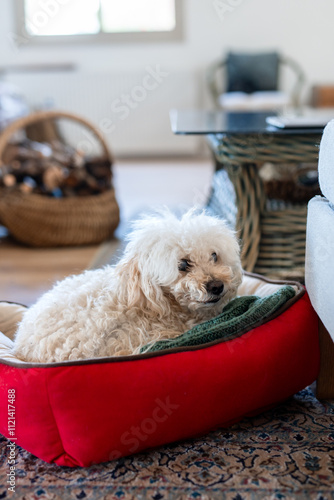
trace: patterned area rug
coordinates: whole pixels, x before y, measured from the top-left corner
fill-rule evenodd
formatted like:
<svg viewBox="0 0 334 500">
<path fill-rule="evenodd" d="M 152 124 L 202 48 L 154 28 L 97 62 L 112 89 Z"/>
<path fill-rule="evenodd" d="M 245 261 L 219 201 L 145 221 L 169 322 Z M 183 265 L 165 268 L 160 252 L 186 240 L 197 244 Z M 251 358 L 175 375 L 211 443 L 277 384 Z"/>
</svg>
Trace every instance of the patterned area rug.
<svg viewBox="0 0 334 500">
<path fill-rule="evenodd" d="M 252 418 L 248 418 L 230 428 L 218 430 L 200 438 L 178 443 L 104 464 L 84 469 L 63 468 L 45 463 L 17 446 L 17 476 L 15 493 L 8 491 L 6 485 L 8 469 L 8 451 L 6 438 L 0 439 L 0 498 L 49 499 L 150 499 L 154 500 L 187 499 L 233 500 L 282 499 L 307 499 L 328 500 L 334 498 L 334 401 L 319 402 L 309 387 L 274 409 Z"/>
</svg>

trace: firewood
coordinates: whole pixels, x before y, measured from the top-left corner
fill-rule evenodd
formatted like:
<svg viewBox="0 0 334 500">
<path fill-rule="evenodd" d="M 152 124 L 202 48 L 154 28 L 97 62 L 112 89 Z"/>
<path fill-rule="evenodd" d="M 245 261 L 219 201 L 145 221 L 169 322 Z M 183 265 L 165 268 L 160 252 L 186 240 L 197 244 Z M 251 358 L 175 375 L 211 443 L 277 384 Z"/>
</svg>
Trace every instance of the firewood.
<svg viewBox="0 0 334 500">
<path fill-rule="evenodd" d="M 29 177 L 25 177 L 23 181 L 24 182 L 19 185 L 21 192 L 29 194 L 29 193 L 33 192 L 34 188 L 36 187 L 36 183 L 33 179 Z"/>
<path fill-rule="evenodd" d="M 90 165 L 87 169 L 90 174 L 99 179 L 110 179 L 111 177 L 111 170 L 110 166 L 104 165 L 100 165 L 96 164 L 98 165 Z"/>
<path fill-rule="evenodd" d="M 84 154 L 80 151 L 76 151 L 72 157 L 72 159 L 74 167 L 81 168 L 82 168 L 85 162 L 84 158 Z"/>
<path fill-rule="evenodd" d="M 33 160 L 29 159 L 30 160 L 26 160 L 20 164 L 20 169 L 15 166 L 15 169 L 12 162 L 11 166 L 18 172 L 20 170 L 26 175 L 31 177 L 38 176 L 41 174 L 40 162 L 38 161 Z"/>
<path fill-rule="evenodd" d="M 16 158 L 21 161 L 29 159 L 37 160 L 42 158 L 43 156 L 42 152 L 40 151 L 34 150 L 23 146 L 19 146 L 21 147 L 18 147 L 17 154 Z"/>
<path fill-rule="evenodd" d="M 64 172 L 62 168 L 60 166 L 56 165 L 50 165 L 45 171 L 43 175 L 43 182 L 46 189 L 51 191 L 60 186 L 64 180 Z"/>
<path fill-rule="evenodd" d="M 21 165 L 20 161 L 19 161 L 15 159 L 10 162 L 9 162 L 12 169 L 17 171 L 20 170 L 21 166 Z"/>
<path fill-rule="evenodd" d="M 12 187 L 16 185 L 16 179 L 14 175 L 9 173 L 5 175 L 4 175 L 3 179 L 3 183 L 5 187 Z"/>
<path fill-rule="evenodd" d="M 52 155 L 52 160 L 55 161 L 64 166 L 67 166 L 71 164 L 72 162 L 71 158 L 71 154 L 69 154 L 65 152 L 58 152 L 54 151 Z"/>
<path fill-rule="evenodd" d="M 97 179 L 92 176 L 88 174 L 86 174 L 86 179 L 85 179 L 87 184 L 91 189 L 95 191 L 99 191 L 99 184 Z"/>
<path fill-rule="evenodd" d="M 50 144 L 37 142 L 35 141 L 29 141 L 28 146 L 29 149 L 40 153 L 44 157 L 51 157 L 53 152 L 52 147 L 51 148 Z"/>
<path fill-rule="evenodd" d="M 55 197 L 87 196 L 101 193 L 110 189 L 112 180 L 111 163 L 106 157 L 86 157 L 82 152 L 75 150 L 72 146 L 63 144 L 57 138 L 48 143 L 41 143 L 27 139 L 20 143 L 11 145 L 7 148 L 6 165 L 0 169 L 0 186 L 16 189 L 20 189 L 21 192 L 43 194 Z"/>
<path fill-rule="evenodd" d="M 58 140 L 54 140 L 50 143 L 54 152 L 54 154 L 57 153 L 61 153 L 66 155 L 69 157 L 73 155 L 75 151 L 75 150 L 72 146 L 65 144 Z"/>
<path fill-rule="evenodd" d="M 73 171 L 70 171 L 68 175 L 64 180 L 64 186 L 68 188 L 72 188 L 72 189 L 78 186 L 80 181 L 77 177 Z"/>
<path fill-rule="evenodd" d="M 18 150 L 18 146 L 15 144 L 8 144 L 6 147 L 2 157 L 2 160 L 4 164 L 10 164 L 14 161 L 17 156 Z"/>
</svg>

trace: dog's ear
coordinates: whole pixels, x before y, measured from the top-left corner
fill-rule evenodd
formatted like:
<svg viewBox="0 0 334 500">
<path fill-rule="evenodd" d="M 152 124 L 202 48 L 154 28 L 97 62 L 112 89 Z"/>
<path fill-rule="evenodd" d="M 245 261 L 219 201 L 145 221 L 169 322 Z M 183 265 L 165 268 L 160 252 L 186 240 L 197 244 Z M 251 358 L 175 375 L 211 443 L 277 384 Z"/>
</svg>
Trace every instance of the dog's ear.
<svg viewBox="0 0 334 500">
<path fill-rule="evenodd" d="M 117 265 L 117 272 L 119 279 L 120 289 L 118 290 L 119 298 L 126 303 L 128 307 L 139 307 L 147 313 L 152 312 L 152 315 L 164 316 L 169 308 L 169 303 L 160 286 L 154 282 L 154 281 L 145 270 L 140 270 L 137 257 L 133 256 L 128 260 L 124 259 Z"/>
<path fill-rule="evenodd" d="M 141 274 L 138 267 L 138 261 L 135 257 L 128 259 L 124 259 L 117 264 L 116 272 L 118 276 L 118 288 L 117 293 L 119 298 L 121 302 L 125 302 L 129 307 L 141 307 L 143 304 L 144 298 L 142 290 L 140 285 L 141 281 Z"/>
<path fill-rule="evenodd" d="M 165 295 L 160 285 L 144 270 L 141 274 L 141 282 L 140 284 L 142 293 L 145 298 L 145 307 L 148 312 L 152 312 L 152 315 L 157 316 L 161 318 L 165 316 L 170 313 L 170 301 Z"/>
</svg>

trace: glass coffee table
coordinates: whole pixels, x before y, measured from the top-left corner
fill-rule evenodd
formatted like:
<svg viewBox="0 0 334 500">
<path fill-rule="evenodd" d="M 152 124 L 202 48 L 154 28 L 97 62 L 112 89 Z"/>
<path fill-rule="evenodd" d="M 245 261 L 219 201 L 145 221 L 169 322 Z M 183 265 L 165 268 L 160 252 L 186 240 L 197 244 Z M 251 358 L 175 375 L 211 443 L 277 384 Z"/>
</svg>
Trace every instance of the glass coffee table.
<svg viewBox="0 0 334 500">
<path fill-rule="evenodd" d="M 262 274 L 274 278 L 293 278 L 303 281 L 304 277 L 307 202 L 314 194 L 318 194 L 317 173 L 318 150 L 324 126 L 280 129 L 267 124 L 266 118 L 274 112 L 234 112 L 191 110 L 171 110 L 171 124 L 173 132 L 180 135 L 205 135 L 216 160 L 216 172 L 213 180 L 210 198 L 207 203 L 208 210 L 217 215 L 224 218 L 236 229 L 242 244 L 242 262 L 245 270 Z M 266 180 L 265 171 L 270 172 L 270 176 Z"/>
</svg>

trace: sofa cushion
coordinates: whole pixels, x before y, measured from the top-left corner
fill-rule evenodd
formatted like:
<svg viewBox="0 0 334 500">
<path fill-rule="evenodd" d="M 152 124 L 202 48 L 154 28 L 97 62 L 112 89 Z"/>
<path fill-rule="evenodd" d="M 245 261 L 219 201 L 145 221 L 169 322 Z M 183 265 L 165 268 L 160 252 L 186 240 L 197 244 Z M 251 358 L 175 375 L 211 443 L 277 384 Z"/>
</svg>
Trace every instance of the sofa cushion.
<svg viewBox="0 0 334 500">
<path fill-rule="evenodd" d="M 325 197 L 333 203 L 334 203 L 334 120 L 331 120 L 325 128 L 322 138 L 320 146 L 319 159 L 319 163 L 318 167 L 319 171 L 319 182 L 321 190 Z"/>
</svg>

